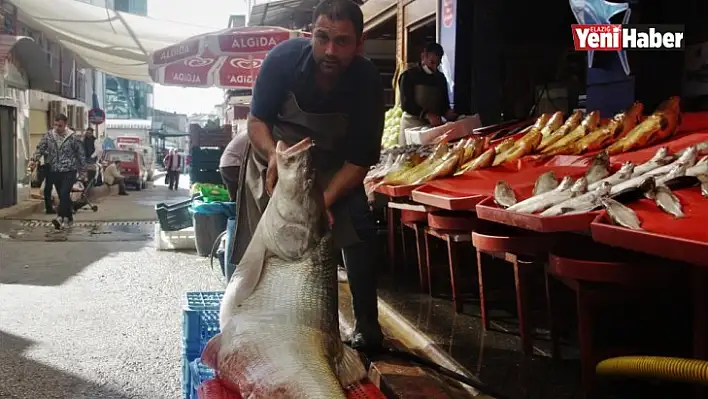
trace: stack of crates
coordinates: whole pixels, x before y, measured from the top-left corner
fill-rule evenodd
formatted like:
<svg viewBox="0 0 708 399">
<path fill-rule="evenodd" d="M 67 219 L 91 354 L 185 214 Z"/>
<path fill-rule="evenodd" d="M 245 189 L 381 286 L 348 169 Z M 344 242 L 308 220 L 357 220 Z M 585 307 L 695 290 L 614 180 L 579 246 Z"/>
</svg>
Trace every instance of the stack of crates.
<svg viewBox="0 0 708 399">
<path fill-rule="evenodd" d="M 197 363 L 195 371 L 199 372 L 201 368 L 211 371 L 201 364 L 198 359 L 209 340 L 219 332 L 219 308 L 223 295 L 223 291 L 211 291 L 209 292 L 186 292 L 185 297 L 185 302 L 183 310 L 183 348 L 182 371 L 182 383 L 183 397 L 187 399 L 196 399 L 195 393 L 198 386 L 192 386 L 192 364 Z M 212 378 L 212 375 L 204 374 L 204 379 Z"/>
<path fill-rule="evenodd" d="M 222 184 L 222 181 L 219 169 L 220 158 L 223 153 L 224 149 L 223 147 L 209 148 L 192 147 L 190 153 L 191 158 L 190 171 L 190 184 L 199 183 Z"/>
</svg>

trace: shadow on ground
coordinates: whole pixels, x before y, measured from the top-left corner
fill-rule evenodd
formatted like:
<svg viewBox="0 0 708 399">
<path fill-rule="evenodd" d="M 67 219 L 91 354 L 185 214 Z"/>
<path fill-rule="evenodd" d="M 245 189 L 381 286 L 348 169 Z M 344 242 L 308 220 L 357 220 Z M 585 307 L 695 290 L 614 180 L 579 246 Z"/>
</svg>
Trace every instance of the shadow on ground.
<svg viewBox="0 0 708 399">
<path fill-rule="evenodd" d="M 94 384 L 70 373 L 44 365 L 26 357 L 24 352 L 36 343 L 0 330 L 0 371 L 0 397 L 13 399 L 38 398 L 52 399 L 67 398 L 77 399 L 82 398 L 98 398 L 127 399 L 131 397 L 104 386 Z"/>
<path fill-rule="evenodd" d="M 66 245 L 62 242 L 48 242 L 26 241 L 12 243 L 13 251 L 3 250 L 4 245 L 8 247 L 8 241 L 0 240 L 0 284 L 32 285 L 37 286 L 58 286 L 80 273 L 91 264 L 105 257 L 117 256 L 113 242 L 87 242 L 81 250 L 77 251 L 75 246 Z M 135 242 L 121 248 L 121 252 L 139 252 L 148 242 L 143 240 Z M 72 262 L 66 262 L 69 258 Z"/>
</svg>

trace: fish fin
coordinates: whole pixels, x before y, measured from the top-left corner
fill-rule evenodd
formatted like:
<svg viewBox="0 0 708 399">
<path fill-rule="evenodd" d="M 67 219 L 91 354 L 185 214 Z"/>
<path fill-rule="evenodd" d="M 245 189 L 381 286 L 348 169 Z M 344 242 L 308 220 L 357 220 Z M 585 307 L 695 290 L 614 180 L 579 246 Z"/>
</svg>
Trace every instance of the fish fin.
<svg viewBox="0 0 708 399">
<path fill-rule="evenodd" d="M 222 334 L 218 333 L 210 339 L 203 350 L 201 354 L 201 362 L 214 370 L 218 370 L 218 355 L 221 348 L 221 340 Z"/>
<path fill-rule="evenodd" d="M 342 357 L 335 366 L 335 372 L 342 387 L 346 388 L 361 381 L 367 377 L 367 371 L 358 352 L 355 350 L 343 344 L 343 350 Z"/>
<path fill-rule="evenodd" d="M 238 306 L 253 293 L 260 280 L 267 256 L 267 249 L 260 235 L 260 225 L 256 231 L 233 274 L 224 294 L 224 298 L 220 308 L 220 326 L 223 328 L 231 317 L 236 313 Z"/>
</svg>

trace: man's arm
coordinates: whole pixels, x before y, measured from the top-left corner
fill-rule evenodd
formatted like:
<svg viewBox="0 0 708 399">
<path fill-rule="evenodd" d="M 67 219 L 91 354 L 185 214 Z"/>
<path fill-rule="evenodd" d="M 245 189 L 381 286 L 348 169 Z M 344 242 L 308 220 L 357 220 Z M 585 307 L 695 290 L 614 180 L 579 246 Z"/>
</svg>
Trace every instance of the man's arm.
<svg viewBox="0 0 708 399">
<path fill-rule="evenodd" d="M 32 157 L 32 159 L 36 162 L 38 162 L 40 157 L 46 154 L 47 153 L 48 145 L 48 135 L 45 133 L 38 144 L 36 149 Z"/>
<path fill-rule="evenodd" d="M 84 149 L 82 143 L 76 140 L 74 140 L 74 147 L 75 155 L 77 158 L 78 171 L 85 171 L 86 169 L 86 159 Z"/>
<path fill-rule="evenodd" d="M 415 91 L 414 87 L 415 85 L 414 78 L 410 72 L 408 71 L 402 73 L 399 79 L 399 92 L 402 110 L 407 113 L 413 115 L 420 117 L 421 119 L 425 117 L 426 111 L 419 105 L 417 103 L 415 99 Z"/>
<path fill-rule="evenodd" d="M 292 71 L 288 64 L 293 64 L 294 55 L 298 54 L 297 49 L 288 42 L 284 42 L 272 49 L 262 64 L 254 87 L 250 113 L 247 122 L 247 130 L 252 146 L 263 156 L 270 158 L 275 152 L 275 143 L 272 136 L 271 126 L 278 114 L 288 89 L 287 74 Z"/>
<path fill-rule="evenodd" d="M 347 137 L 343 151 L 345 162 L 343 166 L 335 175 L 325 191 L 325 204 L 328 208 L 355 187 L 361 185 L 370 167 L 380 161 L 381 139 L 384 123 L 384 105 L 383 86 L 378 72 L 374 66 L 370 65 L 361 85 L 362 92 L 357 101 L 353 115 L 350 115 Z"/>
</svg>

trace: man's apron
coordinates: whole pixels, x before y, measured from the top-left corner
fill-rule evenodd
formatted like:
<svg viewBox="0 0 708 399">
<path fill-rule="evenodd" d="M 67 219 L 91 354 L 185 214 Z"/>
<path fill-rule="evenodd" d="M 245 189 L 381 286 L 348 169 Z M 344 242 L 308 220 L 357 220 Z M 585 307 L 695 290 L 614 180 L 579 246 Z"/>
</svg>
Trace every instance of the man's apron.
<svg viewBox="0 0 708 399">
<path fill-rule="evenodd" d="M 318 182 L 324 190 L 344 162 L 336 150 L 342 148 L 348 125 L 348 116 L 344 114 L 316 114 L 304 112 L 298 105 L 294 94 L 289 93 L 272 128 L 272 134 L 275 141 L 281 140 L 291 146 L 308 137 L 314 141 L 313 154 L 313 164 L 315 168 Z M 267 159 L 248 143 L 246 158 L 246 167 L 241 169 L 238 191 L 238 219 L 236 229 L 234 250 L 230 263 L 235 265 L 239 263 L 252 237 L 270 198 L 266 191 Z M 369 209 L 363 186 L 355 188 L 346 196 L 337 201 L 330 209 L 333 214 L 335 222 L 332 231 L 337 246 L 341 248 L 358 243 L 360 240 L 355 228 L 357 224 L 357 213 L 364 213 Z M 227 268 L 227 278 L 229 281 L 233 271 Z"/>
<path fill-rule="evenodd" d="M 443 93 L 440 92 L 436 87 L 427 85 L 416 85 L 414 88 L 414 98 L 417 104 L 425 110 L 435 109 L 438 108 L 441 102 Z M 407 144 L 405 133 L 406 129 L 423 126 L 427 126 L 428 122 L 416 115 L 412 115 L 404 112 L 401 117 L 400 124 L 399 145 L 403 146 Z"/>
</svg>

